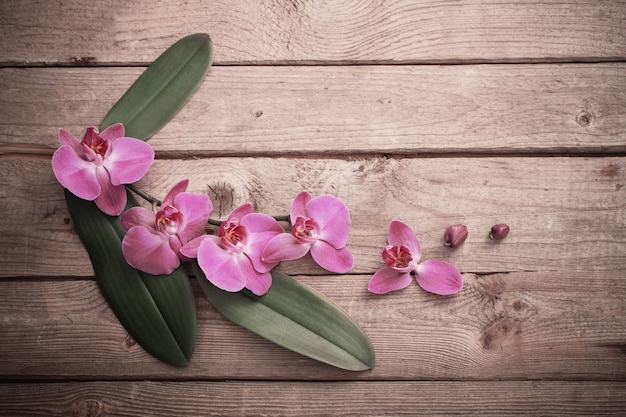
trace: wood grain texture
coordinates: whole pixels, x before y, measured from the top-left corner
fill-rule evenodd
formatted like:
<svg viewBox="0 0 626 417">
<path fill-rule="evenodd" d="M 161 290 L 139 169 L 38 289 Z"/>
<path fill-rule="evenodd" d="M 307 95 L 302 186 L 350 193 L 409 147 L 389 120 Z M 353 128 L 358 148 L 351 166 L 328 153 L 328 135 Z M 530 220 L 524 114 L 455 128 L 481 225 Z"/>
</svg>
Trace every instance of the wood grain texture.
<svg viewBox="0 0 626 417">
<path fill-rule="evenodd" d="M 108 0 L 86 4 L 79 0 L 55 0 L 42 2 L 35 0 L 4 0 L 0 5 L 0 64 L 9 65 L 57 64 L 83 65 L 151 62 L 166 48 L 181 37 L 194 32 L 205 32 L 211 35 L 216 46 L 217 64 L 382 62 L 386 63 L 524 61 L 606 61 L 626 58 L 626 6 L 622 0 L 593 1 L 581 0 L 538 2 L 532 0 L 514 1 L 414 1 L 406 0 L 357 2 L 353 1 L 262 1 L 236 0 L 171 2 L 164 0 L 144 0 L 140 1 Z"/>
<path fill-rule="evenodd" d="M 626 342 L 626 283 L 621 272 L 562 271 L 554 272 L 524 272 L 483 276 L 464 274 L 464 288 L 455 296 L 443 297 L 425 292 L 415 284 L 401 291 L 381 296 L 368 293 L 366 288 L 370 275 L 296 277 L 325 294 L 346 310 L 363 328 L 372 341 L 376 354 L 376 367 L 371 371 L 356 373 L 333 368 L 281 348 L 226 320 L 213 309 L 194 282 L 198 312 L 198 337 L 189 367 L 177 368 L 158 362 L 130 339 L 104 301 L 95 283 L 90 280 L 34 280 L 0 281 L 0 333 L 2 337 L 0 364 L 3 378 L 14 380 L 45 379 L 169 379 L 340 380 L 580 380 L 624 380 L 626 376 L 625 346 Z"/>
<path fill-rule="evenodd" d="M 566 416 L 597 415 L 621 415 L 626 405 L 626 384 L 622 382 L 601 383 L 587 382 L 475 382 L 470 384 L 454 382 L 388 382 L 384 383 L 340 382 L 330 384 L 238 381 L 218 382 L 103 382 L 0 385 L 0 416 L 15 417 L 49 416 L 78 417 L 151 415 L 155 417 L 180 415 L 227 416 L 389 416 L 435 416 L 466 415 L 487 416 L 518 415 Z M 176 400 L 184 397 L 184 402 Z"/>
<path fill-rule="evenodd" d="M 199 89 L 181 112 L 154 137 L 151 143 L 160 155 L 169 157 L 231 155 L 352 155 L 377 153 L 418 155 L 451 153 L 548 154 L 626 152 L 626 95 L 622 92 L 626 81 L 626 63 L 608 64 L 538 65 L 310 67 L 243 67 L 213 68 Z M 0 69 L 0 152 L 25 152 L 31 144 L 33 152 L 50 152 L 59 145 L 55 132 L 62 126 L 78 137 L 85 126 L 98 125 L 111 107 L 142 72 L 141 68 L 35 69 Z"/>
<path fill-rule="evenodd" d="M 184 177 L 190 180 L 189 191 L 209 194 L 214 204 L 213 219 L 224 219 L 235 206 L 251 201 L 259 211 L 272 215 L 287 215 L 294 195 L 305 189 L 314 195 L 333 194 L 345 201 L 351 213 L 352 223 L 348 244 L 355 256 L 354 273 L 372 273 L 381 266 L 380 249 L 385 245 L 389 221 L 399 219 L 410 225 L 421 240 L 425 259 L 442 259 L 454 263 L 463 271 L 483 273 L 521 271 L 588 270 L 623 271 L 626 264 L 626 209 L 626 160 L 622 158 L 437 158 L 415 159 L 376 158 L 334 159 L 276 158 L 217 158 L 184 160 L 158 160 L 138 186 L 159 198 Z M 61 188 L 54 177 L 48 160 L 12 159 L 0 159 L 0 210 L 4 215 L 4 229 L 0 243 L 0 276 L 87 276 L 93 273 L 84 248 L 74 233 Z M 470 232 L 468 240 L 461 247 L 451 250 L 442 244 L 445 227 L 456 223 L 466 223 Z M 289 273 L 318 274 L 323 271 L 308 258 L 283 264 L 280 268 Z M 509 224 L 512 231 L 503 242 L 490 241 L 488 235 L 491 226 L 502 222 Z"/>
<path fill-rule="evenodd" d="M 333 0 L 219 0 L 151 1 L 5 0 L 0 1 L 0 288 L 0 416 L 274 416 L 623 415 L 626 408 L 626 130 L 626 1 L 373 0 L 365 2 Z M 78 135 L 85 126 L 96 125 L 150 62 L 178 39 L 193 32 L 209 32 L 215 46 L 215 66 L 185 108 L 150 140 L 158 159 L 139 186 L 159 197 L 182 178 L 190 178 L 190 191 L 207 193 L 215 204 L 214 218 L 223 218 L 237 205 L 250 200 L 262 212 L 283 216 L 299 190 L 337 195 L 348 204 L 353 222 L 349 242 L 357 263 L 349 275 L 329 275 L 307 258 L 281 264 L 280 269 L 324 293 L 353 316 L 371 338 L 378 359 L 374 370 L 356 373 L 333 368 L 277 346 L 225 320 L 211 307 L 192 276 L 198 310 L 198 340 L 188 368 L 170 367 L 146 353 L 126 332 L 101 296 L 84 249 L 75 235 L 60 187 L 49 166 L 60 126 Z M 380 254 L 391 219 L 401 219 L 415 228 L 426 258 L 447 260 L 463 270 L 464 288 L 456 295 L 440 298 L 414 285 L 383 297 L 367 292 L 367 281 L 382 264 Z M 443 246 L 443 230 L 452 223 L 467 224 L 469 239 L 455 251 Z M 489 227 L 502 221 L 511 225 L 511 234 L 500 243 L 488 240 Z"/>
</svg>

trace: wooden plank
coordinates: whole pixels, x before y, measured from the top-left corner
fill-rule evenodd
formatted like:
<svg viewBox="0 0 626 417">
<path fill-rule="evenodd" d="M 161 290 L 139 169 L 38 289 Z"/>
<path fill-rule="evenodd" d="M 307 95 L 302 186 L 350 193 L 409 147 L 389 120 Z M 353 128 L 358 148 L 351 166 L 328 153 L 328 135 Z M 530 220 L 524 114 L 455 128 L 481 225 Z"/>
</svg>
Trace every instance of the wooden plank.
<svg viewBox="0 0 626 417">
<path fill-rule="evenodd" d="M 626 282 L 621 271 L 562 271 L 555 272 L 524 272 L 483 276 L 464 274 L 464 288 L 455 296 L 441 297 L 425 292 L 415 284 L 401 291 L 381 296 L 368 293 L 366 288 L 370 275 L 296 276 L 300 280 L 322 292 L 341 306 L 360 324 L 371 339 L 376 353 L 376 367 L 371 371 L 357 373 L 336 369 L 283 349 L 227 321 L 213 309 L 194 282 L 198 315 L 198 337 L 190 365 L 183 369 L 157 362 L 130 339 L 102 298 L 96 284 L 89 280 L 0 280 L 0 378 L 7 380 L 52 379 L 144 379 L 149 378 L 186 379 L 375 380 L 516 380 L 538 379 L 561 380 L 624 380 L 626 376 L 625 348 L 626 344 Z"/>
<path fill-rule="evenodd" d="M 539 381 L 501 382 L 496 381 L 467 383 L 449 382 L 341 382 L 329 384 L 238 381 L 214 382 L 138 382 L 89 382 L 0 385 L 0 416 L 22 417 L 37 415 L 73 417 L 106 415 L 111 416 L 148 415 L 156 417 L 177 415 L 230 416 L 259 415 L 307 417 L 324 415 L 341 416 L 441 416 L 460 415 L 497 416 L 518 414 L 547 416 L 622 415 L 626 405 L 626 384 L 622 382 L 601 383 L 585 382 L 543 382 Z M 172 401 L 182 397 L 186 401 Z"/>
<path fill-rule="evenodd" d="M 167 157 L 231 155 L 371 154 L 514 153 L 583 153 L 626 152 L 626 96 L 622 93 L 626 80 L 626 63 L 609 64 L 539 65 L 307 67 L 244 67 L 214 68 L 188 104 L 151 142 L 160 154 Z M 98 124 L 111 107 L 142 72 L 141 68 L 106 68 L 16 69 L 0 69 L 0 152 L 27 152 L 24 145 L 35 145 L 31 151 L 49 153 L 58 146 L 56 130 L 61 126 L 79 136 L 85 126 Z"/>
<path fill-rule="evenodd" d="M 508 1 L 414 1 L 408 0 L 357 2 L 332 1 L 316 2 L 292 1 L 288 2 L 239 0 L 206 2 L 201 0 L 178 2 L 145 0 L 139 1 L 110 0 L 105 2 L 14 0 L 5 0 L 0 3 L 0 64 L 9 65 L 57 64 L 82 65 L 150 62 L 172 43 L 189 33 L 206 32 L 212 35 L 216 46 L 216 62 L 220 64 L 264 63 L 441 62 L 623 60 L 626 56 L 625 3 L 621 0 L 592 1 L 580 0 L 537 2 L 532 0 Z"/>
<path fill-rule="evenodd" d="M 272 215 L 287 215 L 293 197 L 303 189 L 315 195 L 329 193 L 340 197 L 350 209 L 353 223 L 348 244 L 355 256 L 354 273 L 371 273 L 381 267 L 380 248 L 385 245 L 389 221 L 399 219 L 412 226 L 421 240 L 425 258 L 443 259 L 453 263 L 465 272 L 551 271 L 561 269 L 623 271 L 626 264 L 626 195 L 626 158 L 434 158 L 416 159 L 360 158 L 351 160 L 291 158 L 217 158 L 192 160 L 158 160 L 138 186 L 160 198 L 175 183 L 185 178 L 190 178 L 190 191 L 208 193 L 214 204 L 213 219 L 223 219 L 237 205 L 250 201 L 262 212 Z M 87 255 L 72 228 L 61 187 L 54 177 L 48 159 L 5 159 L 0 159 L 0 211 L 4 215 L 3 233 L 0 242 L 0 276 L 87 276 L 93 274 Z M 442 244 L 445 227 L 456 223 L 465 223 L 471 233 L 462 247 L 451 250 Z M 316 274 L 324 273 L 308 258 L 286 263 L 280 268 L 289 273 Z M 513 230 L 503 242 L 495 243 L 487 238 L 492 224 L 507 222 Z"/>
</svg>

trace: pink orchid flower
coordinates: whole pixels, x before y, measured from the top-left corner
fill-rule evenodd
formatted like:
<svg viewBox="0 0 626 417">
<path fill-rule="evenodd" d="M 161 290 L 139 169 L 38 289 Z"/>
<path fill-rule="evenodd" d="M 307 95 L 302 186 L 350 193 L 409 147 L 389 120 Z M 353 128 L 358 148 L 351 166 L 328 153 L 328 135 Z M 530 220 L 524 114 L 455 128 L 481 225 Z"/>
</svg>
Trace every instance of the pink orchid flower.
<svg viewBox="0 0 626 417">
<path fill-rule="evenodd" d="M 247 203 L 236 208 L 220 226 L 217 235 L 203 235 L 193 240 L 182 247 L 181 252 L 190 258 L 196 258 L 207 279 L 214 285 L 223 290 L 231 292 L 236 292 L 246 288 L 256 295 L 264 295 L 269 289 L 273 280 L 269 271 L 278 263 L 261 260 L 261 252 L 269 240 L 284 230 L 273 217 L 260 213 L 254 213 L 252 203 Z"/>
<path fill-rule="evenodd" d="M 292 226 L 291 233 L 282 233 L 273 238 L 263 250 L 262 259 L 268 262 L 277 262 L 302 258 L 310 251 L 313 259 L 322 267 L 331 272 L 344 273 L 352 269 L 354 263 L 352 254 L 346 246 L 351 221 L 348 209 L 342 201 L 332 195 L 324 195 L 313 198 L 308 192 L 302 191 L 297 195 L 292 204 L 290 214 L 290 218 Z"/>
<path fill-rule="evenodd" d="M 212 210 L 212 203 L 207 195 L 186 192 L 189 180 L 183 180 L 175 185 L 168 193 L 162 203 L 160 210 L 155 212 L 142 207 L 132 207 L 123 214 L 120 220 L 122 226 L 127 232 L 122 242 L 122 251 L 127 262 L 136 269 L 155 275 L 172 273 L 180 265 L 180 261 L 190 260 L 180 252 L 181 247 L 189 241 L 199 236 L 203 233 Z"/>
<path fill-rule="evenodd" d="M 65 129 L 60 129 L 58 134 L 61 145 L 54 153 L 52 159 L 52 167 L 55 175 L 61 185 L 78 197 L 85 200 L 94 201 L 101 211 L 109 215 L 114 216 L 120 215 L 126 206 L 127 196 L 124 184 L 130 184 L 142 178 L 148 170 L 154 159 L 154 152 L 150 145 L 141 140 L 124 136 L 125 132 L 123 125 L 119 123 L 110 126 L 99 133 L 96 127 L 87 127 L 81 142 Z"/>
<path fill-rule="evenodd" d="M 429 260 L 420 263 L 421 253 L 421 247 L 413 231 L 405 224 L 399 221 L 392 221 L 389 228 L 388 237 L 389 245 L 383 248 L 382 253 L 383 260 L 387 266 L 377 271 L 370 280 L 368 286 L 369 291 L 378 294 L 382 294 L 407 287 L 415 276 L 417 282 L 424 290 L 441 295 L 449 295 L 458 292 L 461 288 L 463 283 L 461 274 L 455 267 L 448 263 L 436 260 Z"/>
</svg>

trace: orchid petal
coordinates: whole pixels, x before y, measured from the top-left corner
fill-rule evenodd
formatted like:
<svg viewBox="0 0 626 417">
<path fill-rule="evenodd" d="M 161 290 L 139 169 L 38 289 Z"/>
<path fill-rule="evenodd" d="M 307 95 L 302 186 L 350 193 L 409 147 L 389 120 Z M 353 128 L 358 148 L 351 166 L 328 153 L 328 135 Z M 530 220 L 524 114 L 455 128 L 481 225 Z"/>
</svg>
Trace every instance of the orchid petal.
<svg viewBox="0 0 626 417">
<path fill-rule="evenodd" d="M 268 215 L 261 213 L 252 213 L 245 216 L 241 221 L 241 225 L 245 226 L 251 233 L 256 234 L 270 233 L 271 234 L 283 233 L 284 229 L 280 225 L 276 219 Z"/>
<path fill-rule="evenodd" d="M 198 258 L 198 251 L 200 246 L 205 239 L 211 239 L 217 242 L 215 243 L 219 245 L 219 237 L 212 235 L 202 235 L 188 242 L 181 247 L 180 252 L 182 255 L 188 258 Z"/>
<path fill-rule="evenodd" d="M 416 269 L 417 274 L 416 279 L 417 283 L 425 290 L 440 295 L 448 295 L 456 293 L 461 289 L 463 282 L 460 272 L 452 265 L 443 261 L 433 260 L 429 260 L 419 264 Z"/>
<path fill-rule="evenodd" d="M 368 286 L 369 291 L 376 294 L 384 294 L 389 292 L 406 288 L 412 282 L 412 278 L 409 272 L 404 273 L 397 271 L 390 267 L 384 267 L 376 272 L 369 281 Z"/>
<path fill-rule="evenodd" d="M 253 205 L 249 202 L 247 202 L 239 206 L 232 211 L 229 215 L 227 221 L 229 221 L 232 219 L 237 219 L 239 222 L 245 216 L 254 212 L 254 210 Z"/>
<path fill-rule="evenodd" d="M 111 178 L 110 180 L 113 185 L 128 184 L 132 183 L 143 177 L 151 165 L 154 159 L 154 152 L 151 146 L 145 142 L 137 139 L 123 137 L 118 139 L 110 144 L 110 154 L 105 158 L 103 163 L 109 172 Z"/>
<path fill-rule="evenodd" d="M 327 242 L 337 249 L 345 246 L 347 242 L 349 230 L 351 223 L 350 215 L 346 206 L 342 201 L 335 197 L 330 195 L 323 195 L 311 199 L 306 205 L 306 213 L 308 217 L 315 219 L 320 228 L 318 238 Z"/>
<path fill-rule="evenodd" d="M 291 223 L 295 224 L 297 217 L 301 216 L 304 217 L 309 217 L 306 211 L 306 207 L 307 203 L 311 200 L 311 195 L 305 191 L 301 191 L 295 198 L 292 203 L 290 211 L 290 215 Z"/>
<path fill-rule="evenodd" d="M 421 248 L 414 232 L 408 225 L 400 221 L 395 220 L 391 222 L 389 227 L 388 240 L 389 245 L 406 246 L 409 250 L 413 258 L 413 262 L 419 262 L 421 255 Z"/>
<path fill-rule="evenodd" d="M 81 142 L 81 152 L 84 157 L 85 158 L 81 158 L 101 166 L 102 162 L 103 156 L 97 153 L 90 147 L 88 145 Z"/>
<path fill-rule="evenodd" d="M 179 194 L 186 191 L 189 182 L 188 178 L 180 181 L 171 188 L 164 198 L 161 205 L 164 206 L 169 205 L 178 207 L 174 204 L 175 197 Z"/>
<path fill-rule="evenodd" d="M 70 146 L 75 151 L 77 155 L 81 155 L 83 153 L 81 144 L 79 140 L 75 137 L 68 131 L 66 129 L 60 128 L 58 132 L 58 136 L 61 146 Z"/>
<path fill-rule="evenodd" d="M 113 141 L 119 138 L 124 137 L 125 133 L 125 129 L 122 123 L 116 123 L 104 129 L 100 134 L 99 132 L 99 136 L 108 141 Z"/>
<path fill-rule="evenodd" d="M 186 262 L 190 260 L 191 259 L 187 257 L 182 254 L 181 255 L 180 248 L 181 250 L 183 244 L 182 243 L 180 239 L 175 235 L 173 235 L 168 237 L 168 242 L 172 251 L 179 257 L 179 259 Z"/>
<path fill-rule="evenodd" d="M 337 273 L 345 273 L 352 269 L 354 263 L 352 254 L 349 249 L 345 246 L 339 249 L 334 248 L 333 246 L 324 241 L 317 240 L 311 247 L 311 255 L 318 265 L 329 271 Z"/>
<path fill-rule="evenodd" d="M 279 234 L 283 233 L 283 229 L 277 221 L 273 217 L 260 213 L 252 213 L 245 216 L 241 221 L 241 225 L 246 227 L 249 232 L 246 241 L 244 251 L 251 261 L 254 267 L 258 272 L 263 273 L 268 272 L 277 265 L 278 261 L 274 262 L 267 262 L 262 259 L 262 252 L 270 240 Z"/>
<path fill-rule="evenodd" d="M 105 168 L 101 166 L 97 166 L 96 171 L 96 176 L 100 184 L 101 190 L 101 194 L 94 200 L 99 209 L 110 216 L 116 216 L 122 213 L 126 205 L 127 197 L 125 186 L 121 185 L 113 186 L 109 180 L 109 175 Z"/>
<path fill-rule="evenodd" d="M 261 296 L 267 293 L 272 283 L 272 277 L 269 272 L 261 273 L 253 269 L 254 273 L 249 272 L 246 278 L 246 283 L 245 287 L 257 296 Z"/>
<path fill-rule="evenodd" d="M 262 252 L 262 261 L 270 263 L 279 262 L 285 260 L 293 260 L 301 258 L 310 250 L 310 244 L 299 242 L 294 236 L 289 233 L 280 233 L 270 240 Z"/>
<path fill-rule="evenodd" d="M 213 239 L 205 239 L 199 247 L 197 260 L 206 277 L 213 284 L 224 291 L 236 292 L 241 290 L 245 287 L 247 276 L 256 273 L 249 260 L 243 253 L 238 253 L 227 250 L 222 247 Z"/>
<path fill-rule="evenodd" d="M 156 227 L 155 223 L 156 219 L 155 213 L 143 207 L 136 206 L 129 209 L 122 215 L 120 219 L 120 223 L 123 229 L 127 231 L 131 228 L 137 226 L 141 226 L 150 229 L 155 229 Z"/>
<path fill-rule="evenodd" d="M 185 216 L 186 225 L 183 230 L 179 233 L 181 239 L 183 243 L 200 235 L 205 231 L 208 219 L 212 211 L 212 204 L 209 198 L 206 194 L 201 194 L 182 192 L 174 197 L 174 206 Z"/>
<path fill-rule="evenodd" d="M 125 258 L 128 263 L 135 268 L 153 275 L 170 274 L 180 265 L 180 261 L 177 255 L 171 248 L 167 238 L 163 235 L 159 233 L 153 232 L 144 227 L 139 226 L 129 229 L 122 242 L 122 250 Z"/>
<path fill-rule="evenodd" d="M 96 165 L 81 158 L 78 155 L 71 146 L 63 145 L 54 152 L 52 159 L 52 167 L 55 175 L 58 181 L 73 194 L 82 199 L 87 200 L 94 200 L 101 192 L 101 187 L 96 176 Z"/>
</svg>

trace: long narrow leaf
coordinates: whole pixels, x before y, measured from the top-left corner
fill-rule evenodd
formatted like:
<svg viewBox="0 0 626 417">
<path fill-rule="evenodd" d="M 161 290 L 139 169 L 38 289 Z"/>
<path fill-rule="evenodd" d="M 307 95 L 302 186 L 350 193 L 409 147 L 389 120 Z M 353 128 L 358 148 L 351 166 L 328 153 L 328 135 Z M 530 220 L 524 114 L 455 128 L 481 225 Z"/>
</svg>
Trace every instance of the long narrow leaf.
<svg viewBox="0 0 626 417">
<path fill-rule="evenodd" d="M 196 306 L 192 288 L 188 276 L 180 266 L 169 275 L 161 275 L 157 276 L 137 271 L 164 320 L 186 358 L 189 359 L 193 351 L 196 335 Z M 125 233 L 118 218 L 109 218 L 120 240 L 124 237 Z M 129 192 L 127 208 L 139 205 Z M 120 291 L 116 287 L 114 291 Z"/>
<path fill-rule="evenodd" d="M 167 277 L 149 277 L 145 281 L 139 272 L 127 264 L 122 253 L 118 218 L 104 215 L 93 202 L 86 201 L 78 198 L 66 190 L 65 195 L 75 229 L 88 253 L 101 291 L 122 324 L 133 338 L 147 351 L 159 359 L 176 366 L 183 366 L 187 364 L 195 341 L 195 304 L 188 277 L 181 271 Z M 164 308 L 165 314 L 159 309 L 163 307 L 161 300 L 171 291 L 179 294 L 173 305 Z M 145 282 L 151 279 L 159 280 L 161 287 L 152 294 Z M 186 325 L 181 328 L 175 328 L 178 322 L 192 322 L 194 326 Z M 167 316 L 174 329 L 174 333 L 164 316 Z"/>
<path fill-rule="evenodd" d="M 206 34 L 199 33 L 185 37 L 177 42 L 169 48 L 150 65 L 112 108 L 105 117 L 101 125 L 101 130 L 117 122 L 121 122 L 125 125 L 126 136 L 142 139 L 147 139 L 168 122 L 183 106 L 200 84 L 211 66 L 213 57 L 213 49 L 210 37 Z"/>
<path fill-rule="evenodd" d="M 320 293 L 300 282 L 286 275 L 272 271 L 273 282 L 269 292 L 260 298 L 247 291 L 235 293 L 220 290 L 207 280 L 198 265 L 194 261 L 194 271 L 205 294 L 214 307 L 229 320 L 279 345 L 309 357 L 336 367 L 353 371 L 360 371 L 373 368 L 375 360 L 373 348 L 365 333 L 351 317 L 338 306 Z"/>
</svg>

